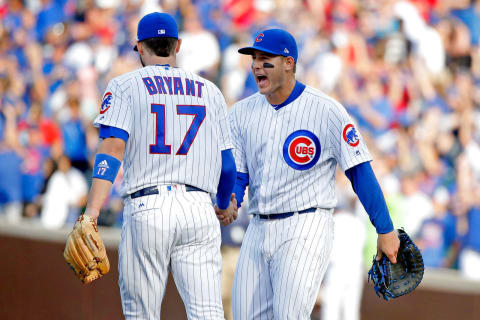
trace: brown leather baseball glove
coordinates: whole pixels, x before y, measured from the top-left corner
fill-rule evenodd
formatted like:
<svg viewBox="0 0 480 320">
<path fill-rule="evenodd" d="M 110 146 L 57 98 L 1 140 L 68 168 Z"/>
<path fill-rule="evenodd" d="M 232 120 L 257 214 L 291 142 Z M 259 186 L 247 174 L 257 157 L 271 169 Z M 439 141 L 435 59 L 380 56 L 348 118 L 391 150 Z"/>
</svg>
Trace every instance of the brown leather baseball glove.
<svg viewBox="0 0 480 320">
<path fill-rule="evenodd" d="M 104 244 L 98 232 L 96 221 L 89 216 L 81 215 L 76 222 L 71 233 L 69 234 L 64 252 L 64 258 L 67 263 L 75 273 L 78 278 L 85 284 L 87 284 L 99 278 L 108 273 L 110 267 Z"/>
</svg>

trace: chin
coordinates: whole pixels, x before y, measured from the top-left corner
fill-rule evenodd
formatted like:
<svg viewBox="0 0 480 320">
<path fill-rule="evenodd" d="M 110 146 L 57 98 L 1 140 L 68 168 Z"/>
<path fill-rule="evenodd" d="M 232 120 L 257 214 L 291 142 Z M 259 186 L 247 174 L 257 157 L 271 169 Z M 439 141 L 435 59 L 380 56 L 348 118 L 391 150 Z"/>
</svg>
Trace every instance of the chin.
<svg viewBox="0 0 480 320">
<path fill-rule="evenodd" d="M 268 95 L 272 92 L 271 91 L 269 86 L 265 87 L 261 87 L 257 86 L 258 88 L 259 93 L 263 95 Z"/>
</svg>

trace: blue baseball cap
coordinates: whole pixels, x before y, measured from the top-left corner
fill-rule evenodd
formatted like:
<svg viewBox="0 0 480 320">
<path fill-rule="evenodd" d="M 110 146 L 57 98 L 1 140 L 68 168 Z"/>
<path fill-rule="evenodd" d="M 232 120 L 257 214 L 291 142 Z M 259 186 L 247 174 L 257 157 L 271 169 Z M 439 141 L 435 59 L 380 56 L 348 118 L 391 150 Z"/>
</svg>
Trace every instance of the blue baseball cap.
<svg viewBox="0 0 480 320">
<path fill-rule="evenodd" d="M 238 50 L 240 54 L 252 55 L 254 50 L 258 50 L 264 52 L 276 55 L 280 55 L 286 57 L 291 56 L 294 60 L 296 64 L 298 55 L 297 45 L 294 38 L 291 34 L 284 30 L 280 29 L 269 29 L 259 32 L 256 36 L 253 45 L 249 47 L 245 47 Z"/>
<path fill-rule="evenodd" d="M 178 38 L 178 29 L 177 24 L 173 17 L 166 13 L 154 12 L 144 16 L 138 23 L 137 34 L 137 41 L 140 41 L 152 38 L 165 37 Z M 138 51 L 136 46 L 135 46 L 133 50 Z"/>
</svg>

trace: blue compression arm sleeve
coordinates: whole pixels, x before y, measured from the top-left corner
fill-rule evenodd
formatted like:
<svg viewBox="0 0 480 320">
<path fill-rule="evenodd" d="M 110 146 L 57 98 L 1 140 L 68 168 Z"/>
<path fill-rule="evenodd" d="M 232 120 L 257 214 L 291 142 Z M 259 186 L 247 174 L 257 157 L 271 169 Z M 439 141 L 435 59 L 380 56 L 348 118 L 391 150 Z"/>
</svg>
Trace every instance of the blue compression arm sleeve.
<svg viewBox="0 0 480 320">
<path fill-rule="evenodd" d="M 240 208 L 243 201 L 244 196 L 247 185 L 248 187 L 249 181 L 249 177 L 248 173 L 238 172 L 237 173 L 237 177 L 234 188 L 233 193 L 235 193 L 237 201 L 238 208 Z"/>
<path fill-rule="evenodd" d="M 223 210 L 228 208 L 230 202 L 230 198 L 232 193 L 236 178 L 236 168 L 234 158 L 231 149 L 222 151 L 222 166 L 220 179 L 217 191 L 216 200 L 218 208 Z"/>
<path fill-rule="evenodd" d="M 103 125 L 101 125 L 100 128 L 99 133 L 99 137 L 102 138 L 108 138 L 112 137 L 119 138 L 125 141 L 125 143 L 128 141 L 129 135 L 125 130 L 115 127 Z"/>
<path fill-rule="evenodd" d="M 345 171 L 346 176 L 348 177 L 352 184 L 352 186 L 369 216 L 370 220 L 375 227 L 378 234 L 384 234 L 393 231 L 393 226 L 383 194 L 369 162 L 364 162 L 353 167 Z"/>
</svg>

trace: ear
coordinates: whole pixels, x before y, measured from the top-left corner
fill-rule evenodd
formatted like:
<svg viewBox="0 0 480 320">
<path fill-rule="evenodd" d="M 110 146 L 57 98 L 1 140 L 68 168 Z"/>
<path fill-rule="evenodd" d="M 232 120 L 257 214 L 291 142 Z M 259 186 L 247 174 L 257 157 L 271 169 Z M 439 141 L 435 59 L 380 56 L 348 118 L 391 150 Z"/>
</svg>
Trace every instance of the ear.
<svg viewBox="0 0 480 320">
<path fill-rule="evenodd" d="M 290 57 L 286 57 L 284 61 L 286 71 L 287 70 L 293 70 L 295 65 L 295 61 L 294 61 L 293 57 L 289 56 Z"/>
<path fill-rule="evenodd" d="M 141 42 L 137 42 L 137 50 L 140 55 L 143 55 L 144 54 L 143 45 Z"/>
<path fill-rule="evenodd" d="M 179 51 L 181 46 L 182 40 L 180 39 L 177 40 L 176 53 L 178 54 Z"/>
</svg>

